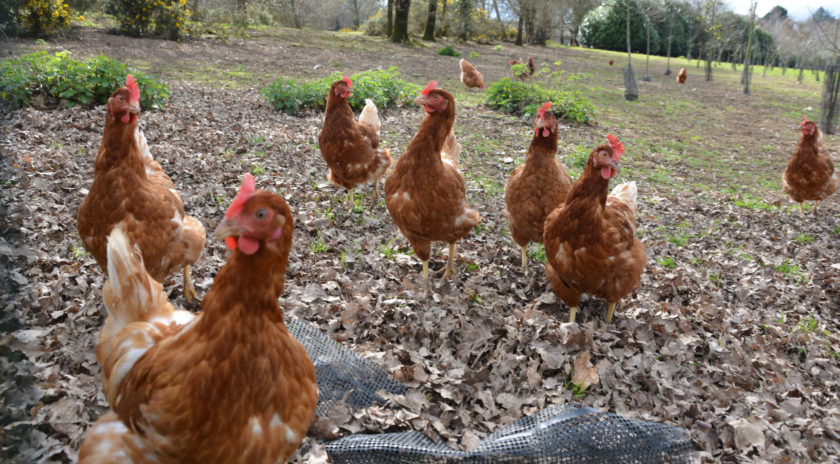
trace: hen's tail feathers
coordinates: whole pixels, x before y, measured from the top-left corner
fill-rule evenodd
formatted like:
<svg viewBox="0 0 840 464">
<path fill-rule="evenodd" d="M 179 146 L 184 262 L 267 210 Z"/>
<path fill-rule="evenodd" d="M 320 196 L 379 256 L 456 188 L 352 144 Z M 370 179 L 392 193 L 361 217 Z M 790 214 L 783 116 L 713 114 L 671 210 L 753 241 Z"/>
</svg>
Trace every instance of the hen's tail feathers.
<svg viewBox="0 0 840 464">
<path fill-rule="evenodd" d="M 371 99 L 365 99 L 366 103 L 359 116 L 359 122 L 366 124 L 373 128 L 378 137 L 380 133 L 381 122 L 379 117 L 377 108 Z"/>
<path fill-rule="evenodd" d="M 159 316 L 169 316 L 173 309 L 160 283 L 154 280 L 146 271 L 139 249 L 131 243 L 125 231 L 125 223 L 121 223 L 114 227 L 108 238 L 107 249 L 107 269 L 108 277 L 103 288 L 103 300 L 108 312 L 108 317 L 112 320 L 110 328 L 115 331 L 135 321 L 148 321 Z"/>
<path fill-rule="evenodd" d="M 146 139 L 143 132 L 138 128 L 140 127 L 135 127 L 134 135 L 138 146 L 139 151 L 144 158 L 153 159 Z"/>
<path fill-rule="evenodd" d="M 634 214 L 637 212 L 637 187 L 635 181 L 630 181 L 617 185 L 612 191 L 610 195 L 619 199 L 630 207 Z"/>
<path fill-rule="evenodd" d="M 457 141 L 454 131 L 451 130 L 445 141 L 441 153 L 441 158 L 443 162 L 449 164 L 459 170 L 459 157 L 462 149 L 461 145 Z"/>
</svg>

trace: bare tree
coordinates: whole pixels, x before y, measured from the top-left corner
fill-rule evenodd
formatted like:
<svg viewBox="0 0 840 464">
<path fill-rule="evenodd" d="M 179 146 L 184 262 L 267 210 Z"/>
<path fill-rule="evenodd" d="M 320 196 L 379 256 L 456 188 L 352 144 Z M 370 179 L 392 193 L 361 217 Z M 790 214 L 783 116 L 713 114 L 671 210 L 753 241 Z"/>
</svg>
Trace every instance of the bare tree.
<svg viewBox="0 0 840 464">
<path fill-rule="evenodd" d="M 435 26 L 437 5 L 437 0 L 429 0 L 428 13 L 426 25 L 424 31 L 423 40 L 430 41 L 434 41 Z"/>
<path fill-rule="evenodd" d="M 747 44 L 744 53 L 745 56 L 744 61 L 744 66 L 742 78 L 743 86 L 743 93 L 749 95 L 750 93 L 751 65 L 752 53 L 752 44 L 755 25 L 755 12 L 757 4 L 757 0 L 751 0 L 750 13 L 750 21 Z"/>
<path fill-rule="evenodd" d="M 404 42 L 408 40 L 408 20 L 409 16 L 410 0 L 394 0 L 394 17 L 393 28 L 390 37 L 390 42 Z"/>
<path fill-rule="evenodd" d="M 387 6 L 386 13 L 387 17 L 386 22 L 385 35 L 389 37 L 392 35 L 393 29 L 393 20 L 394 0 L 387 0 Z"/>
<path fill-rule="evenodd" d="M 633 70 L 632 63 L 630 25 L 630 0 L 625 0 L 626 8 L 626 40 L 628 56 L 628 65 L 624 73 L 624 82 L 625 86 L 624 99 L 630 101 L 638 100 L 638 91 Z"/>
</svg>

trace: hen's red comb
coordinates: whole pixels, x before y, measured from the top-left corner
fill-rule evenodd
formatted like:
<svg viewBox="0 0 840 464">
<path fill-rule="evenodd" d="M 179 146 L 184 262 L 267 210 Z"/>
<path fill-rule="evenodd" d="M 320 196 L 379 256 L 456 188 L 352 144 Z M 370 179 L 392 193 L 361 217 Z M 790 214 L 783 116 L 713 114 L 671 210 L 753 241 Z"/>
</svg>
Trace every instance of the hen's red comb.
<svg viewBox="0 0 840 464">
<path fill-rule="evenodd" d="M 345 76 L 342 76 L 342 80 L 344 80 L 348 87 L 352 89 L 353 85 L 352 81 L 349 77 Z"/>
<path fill-rule="evenodd" d="M 614 135 L 610 134 L 606 136 L 612 149 L 616 159 L 620 158 L 624 153 L 623 145 Z"/>
<path fill-rule="evenodd" d="M 128 74 L 126 80 L 126 86 L 129 92 L 129 102 L 139 102 L 140 98 L 140 92 L 136 82 L 131 74 Z"/>
<path fill-rule="evenodd" d="M 552 105 L 552 102 L 546 102 L 537 110 L 538 117 L 543 117 L 545 113 L 549 110 Z"/>
<path fill-rule="evenodd" d="M 512 65 L 516 64 L 516 60 L 511 60 L 510 59 L 509 64 Z"/>
<path fill-rule="evenodd" d="M 426 95 L 430 93 L 432 91 L 436 89 L 438 84 L 437 81 L 431 80 L 428 84 L 422 91 L 421 93 L 422 95 Z"/>
<path fill-rule="evenodd" d="M 250 173 L 246 173 L 242 184 L 236 196 L 226 212 L 225 217 L 229 219 L 241 213 L 246 203 L 255 193 L 255 181 L 253 175 Z"/>
<path fill-rule="evenodd" d="M 803 122 L 800 123 L 801 126 L 804 126 L 808 121 L 806 116 L 803 116 Z"/>
</svg>

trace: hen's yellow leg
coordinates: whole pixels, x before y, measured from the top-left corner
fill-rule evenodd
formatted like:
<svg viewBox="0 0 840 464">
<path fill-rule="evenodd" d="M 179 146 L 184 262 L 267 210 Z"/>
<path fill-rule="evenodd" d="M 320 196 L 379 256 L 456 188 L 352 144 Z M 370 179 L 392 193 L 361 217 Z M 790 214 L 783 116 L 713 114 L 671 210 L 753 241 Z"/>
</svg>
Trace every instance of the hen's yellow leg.
<svg viewBox="0 0 840 464">
<path fill-rule="evenodd" d="M 443 273 L 442 278 L 446 279 L 449 278 L 455 278 L 456 274 L 454 262 L 455 256 L 455 243 L 450 243 L 449 248 L 449 257 Z"/>
<path fill-rule="evenodd" d="M 575 322 L 576 314 L 578 307 L 571 307 L 570 310 L 570 316 L 569 321 L 570 323 L 574 323 Z"/>
<path fill-rule="evenodd" d="M 527 247 L 527 243 L 525 246 L 521 247 L 521 259 L 523 271 L 526 276 L 528 273 L 528 266 Z"/>
<path fill-rule="evenodd" d="M 184 280 L 184 296 L 189 303 L 193 298 L 197 298 L 189 266 L 183 266 Z"/>
</svg>

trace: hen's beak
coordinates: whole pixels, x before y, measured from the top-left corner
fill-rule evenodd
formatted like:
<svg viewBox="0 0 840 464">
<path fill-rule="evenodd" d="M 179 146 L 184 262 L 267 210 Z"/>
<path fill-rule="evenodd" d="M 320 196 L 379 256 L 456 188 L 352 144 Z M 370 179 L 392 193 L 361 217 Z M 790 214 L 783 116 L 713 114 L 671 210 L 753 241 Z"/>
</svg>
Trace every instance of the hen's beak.
<svg viewBox="0 0 840 464">
<path fill-rule="evenodd" d="M 232 236 L 239 236 L 243 230 L 238 224 L 235 218 L 230 219 L 226 218 L 218 225 L 214 233 L 215 238 L 220 240 Z"/>
<path fill-rule="evenodd" d="M 139 102 L 130 102 L 128 108 L 128 112 L 131 114 L 135 114 L 135 115 L 139 114 L 141 110 Z"/>
<path fill-rule="evenodd" d="M 418 106 L 425 106 L 428 104 L 428 100 L 427 100 L 425 95 L 420 95 L 413 100 L 413 103 Z"/>
<path fill-rule="evenodd" d="M 609 163 L 610 167 L 616 172 L 616 174 L 620 173 L 621 169 L 621 165 L 620 161 L 610 158 Z"/>
</svg>

